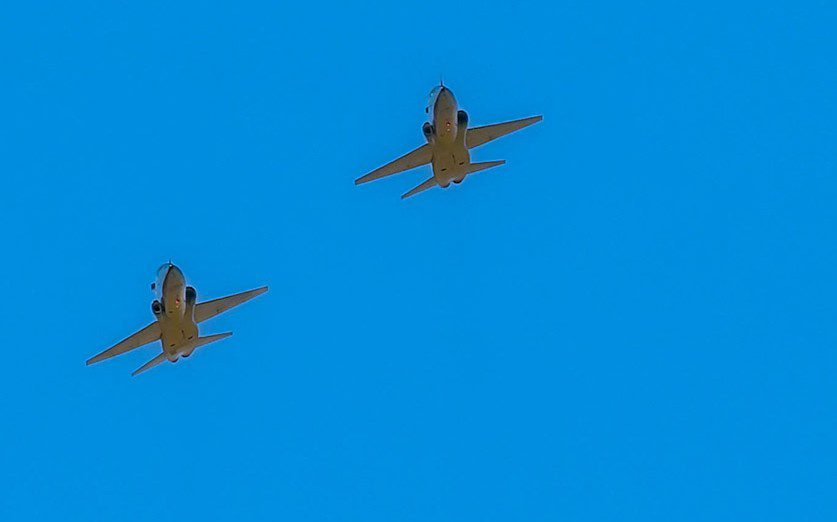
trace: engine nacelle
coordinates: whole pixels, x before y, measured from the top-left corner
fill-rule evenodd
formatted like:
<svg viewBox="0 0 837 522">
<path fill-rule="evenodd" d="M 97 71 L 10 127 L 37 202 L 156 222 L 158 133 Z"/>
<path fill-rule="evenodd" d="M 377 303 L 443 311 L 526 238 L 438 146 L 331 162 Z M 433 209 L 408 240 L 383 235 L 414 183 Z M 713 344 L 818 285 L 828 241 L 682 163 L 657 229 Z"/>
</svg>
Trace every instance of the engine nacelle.
<svg viewBox="0 0 837 522">
<path fill-rule="evenodd" d="M 154 300 L 152 303 L 151 307 L 152 311 L 155 316 L 160 316 L 163 312 L 163 307 L 159 300 Z"/>
<path fill-rule="evenodd" d="M 425 122 L 422 127 L 422 131 L 429 144 L 433 141 L 434 130 L 432 124 L 428 122 Z"/>
<path fill-rule="evenodd" d="M 185 291 L 185 295 L 186 303 L 189 304 L 193 305 L 196 301 L 196 296 L 197 296 L 195 288 L 188 285 Z"/>
<path fill-rule="evenodd" d="M 184 312 L 185 316 L 191 320 L 194 320 L 194 313 L 197 294 L 195 289 L 191 286 L 187 286 L 185 290 L 185 308 Z"/>
<path fill-rule="evenodd" d="M 465 128 L 467 126 L 469 119 L 468 114 L 463 110 L 459 110 L 457 114 L 457 122 L 458 126 Z"/>
</svg>

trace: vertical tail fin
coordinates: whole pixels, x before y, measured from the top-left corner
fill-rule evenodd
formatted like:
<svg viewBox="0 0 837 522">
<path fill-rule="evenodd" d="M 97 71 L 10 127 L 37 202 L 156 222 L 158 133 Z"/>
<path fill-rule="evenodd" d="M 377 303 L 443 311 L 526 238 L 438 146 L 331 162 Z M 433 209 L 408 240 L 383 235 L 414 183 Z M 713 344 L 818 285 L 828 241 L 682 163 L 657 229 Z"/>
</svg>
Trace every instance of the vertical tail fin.
<svg viewBox="0 0 837 522">
<path fill-rule="evenodd" d="M 498 160 L 496 161 L 492 161 L 476 163 L 471 163 L 468 167 L 466 174 L 470 174 L 484 170 L 501 165 L 505 164 L 505 160 Z"/>
</svg>

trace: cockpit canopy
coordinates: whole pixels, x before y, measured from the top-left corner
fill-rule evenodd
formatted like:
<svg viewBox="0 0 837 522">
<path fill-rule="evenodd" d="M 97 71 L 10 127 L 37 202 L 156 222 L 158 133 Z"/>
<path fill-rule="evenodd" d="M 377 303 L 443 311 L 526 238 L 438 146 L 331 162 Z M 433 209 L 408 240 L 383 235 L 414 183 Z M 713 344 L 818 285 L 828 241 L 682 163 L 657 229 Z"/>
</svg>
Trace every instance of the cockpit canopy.
<svg viewBox="0 0 837 522">
<path fill-rule="evenodd" d="M 162 265 L 158 268 L 156 275 L 156 280 L 151 286 L 152 291 L 159 295 L 162 291 L 163 283 L 170 269 L 173 265 L 169 262 Z"/>
<path fill-rule="evenodd" d="M 444 87 L 442 85 L 438 85 L 433 88 L 429 94 L 428 102 L 426 108 L 426 113 L 430 114 L 435 104 L 437 97 Z"/>
<path fill-rule="evenodd" d="M 170 263 L 165 263 L 158 268 L 157 273 L 156 275 L 158 280 L 160 280 L 164 279 L 169 270 L 172 265 L 172 263 L 168 262 Z"/>
</svg>

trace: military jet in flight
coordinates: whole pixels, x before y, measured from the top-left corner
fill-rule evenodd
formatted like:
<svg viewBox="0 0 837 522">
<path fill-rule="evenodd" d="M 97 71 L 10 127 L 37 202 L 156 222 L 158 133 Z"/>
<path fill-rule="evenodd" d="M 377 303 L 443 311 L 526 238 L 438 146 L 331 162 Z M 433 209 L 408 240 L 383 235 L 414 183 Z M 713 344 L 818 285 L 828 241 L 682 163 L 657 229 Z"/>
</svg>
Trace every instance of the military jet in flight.
<svg viewBox="0 0 837 522">
<path fill-rule="evenodd" d="M 431 91 L 426 111 L 431 121 L 425 122 L 422 128 L 427 143 L 407 154 L 355 180 L 356 185 L 375 180 L 427 164 L 432 164 L 433 176 L 408 192 L 402 195 L 402 200 L 437 185 L 447 189 L 451 182 L 459 184 L 467 175 L 504 164 L 505 160 L 471 163 L 470 150 L 500 137 L 541 121 L 543 116 L 537 116 L 496 124 L 479 127 L 467 128 L 469 119 L 466 112 L 458 109 L 457 102 L 451 90 L 441 84 Z"/>
<path fill-rule="evenodd" d="M 161 341 L 163 352 L 133 372 L 135 376 L 167 360 L 175 363 L 179 357 L 189 357 L 195 349 L 230 336 L 232 332 L 211 335 L 204 337 L 199 336 L 198 324 L 268 291 L 268 286 L 196 304 L 197 292 L 192 286 L 187 286 L 184 275 L 178 267 L 169 262 L 163 265 L 158 269 L 156 282 L 151 285 L 155 298 L 151 305 L 152 312 L 156 318 L 154 322 L 99 354 L 87 360 L 86 364 L 90 365 L 124 353 L 155 341 Z"/>
</svg>

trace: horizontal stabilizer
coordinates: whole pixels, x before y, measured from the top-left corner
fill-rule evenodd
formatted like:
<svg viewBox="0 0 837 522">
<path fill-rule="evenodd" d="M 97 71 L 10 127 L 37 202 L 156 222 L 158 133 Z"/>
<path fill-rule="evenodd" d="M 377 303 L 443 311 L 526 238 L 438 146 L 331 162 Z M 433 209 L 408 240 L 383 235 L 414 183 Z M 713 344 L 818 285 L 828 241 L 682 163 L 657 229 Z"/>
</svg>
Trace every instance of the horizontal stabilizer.
<svg viewBox="0 0 837 522">
<path fill-rule="evenodd" d="M 226 332 L 228 333 L 216 334 L 204 337 L 199 337 L 195 343 L 191 345 L 188 349 L 183 351 L 182 356 L 187 357 L 193 353 L 196 349 L 203 346 L 223 339 L 228 337 L 232 335 L 232 332 Z"/>
<path fill-rule="evenodd" d="M 143 365 L 132 373 L 132 376 L 135 376 L 152 368 L 158 365 L 166 360 L 166 355 L 164 351 L 154 358 Z"/>
<path fill-rule="evenodd" d="M 196 349 L 200 347 L 231 336 L 233 332 L 229 332 L 225 333 L 217 334 L 199 338 L 192 347 L 185 355 L 189 355 Z M 160 354 L 133 372 L 132 375 L 135 376 L 148 370 L 160 364 L 166 360 L 166 353 L 160 353 Z"/>
<path fill-rule="evenodd" d="M 505 164 L 505 160 L 498 160 L 494 161 L 475 163 L 471 163 L 467 170 L 467 174 L 470 174 L 484 170 L 501 165 Z"/>
<path fill-rule="evenodd" d="M 227 333 L 216 334 L 204 337 L 200 337 L 195 344 L 194 349 L 224 339 L 233 335 L 233 332 L 225 332 Z"/>
<path fill-rule="evenodd" d="M 436 177 L 432 177 L 427 180 L 409 191 L 401 196 L 401 199 L 405 199 L 428 189 L 433 187 L 437 185 L 435 178 Z"/>
</svg>

